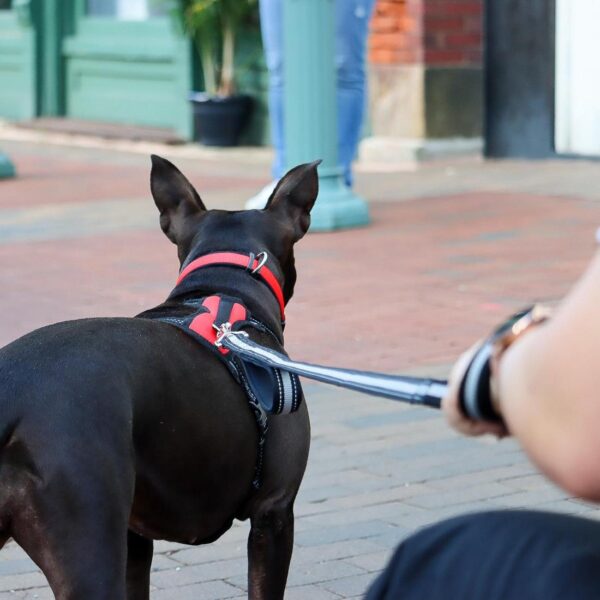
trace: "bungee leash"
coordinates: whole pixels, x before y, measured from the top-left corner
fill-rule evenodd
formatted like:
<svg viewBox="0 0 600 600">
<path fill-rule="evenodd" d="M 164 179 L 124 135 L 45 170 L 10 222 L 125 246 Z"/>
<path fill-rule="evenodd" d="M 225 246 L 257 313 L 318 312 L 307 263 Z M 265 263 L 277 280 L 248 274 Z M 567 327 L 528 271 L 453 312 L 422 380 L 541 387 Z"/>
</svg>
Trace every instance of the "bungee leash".
<svg viewBox="0 0 600 600">
<path fill-rule="evenodd" d="M 448 389 L 448 382 L 444 380 L 353 370 L 319 365 L 292 360 L 282 352 L 261 345 L 252 340 L 244 327 L 265 328 L 251 317 L 244 305 L 235 299 L 217 294 L 203 298 L 201 310 L 188 322 L 184 319 L 162 317 L 215 350 L 219 355 L 230 353 L 238 362 L 226 361 L 235 376 L 244 383 L 247 393 L 256 399 L 256 403 L 263 414 L 284 414 L 297 411 L 301 400 L 299 376 L 344 388 L 411 404 L 439 409 Z M 536 305 L 509 318 L 486 339 L 474 354 L 459 388 L 459 402 L 464 414 L 474 421 L 502 421 L 494 407 L 490 387 L 490 378 L 501 354 L 516 338 L 548 318 L 548 308 Z M 282 327 L 285 323 L 285 301 L 282 287 L 276 274 L 267 266 L 268 254 L 264 251 L 254 253 L 221 251 L 195 257 L 183 267 L 170 298 L 176 298 L 194 288 L 188 288 L 191 274 L 205 268 L 224 266 L 242 269 L 266 286 L 276 299 L 279 309 Z"/>
<path fill-rule="evenodd" d="M 283 354 L 260 345 L 250 339 L 246 332 L 233 330 L 228 322 L 218 328 L 215 345 L 227 349 L 244 360 L 260 367 L 278 369 L 325 383 L 368 394 L 417 405 L 440 408 L 442 399 L 447 391 L 447 381 L 406 376 L 396 376 L 373 372 L 352 370 L 318 365 L 292 360 Z"/>
<path fill-rule="evenodd" d="M 262 346 L 251 340 L 246 332 L 232 329 L 230 323 L 223 323 L 217 330 L 215 345 L 220 348 L 226 348 L 242 360 L 267 369 L 277 369 L 325 383 L 371 395 L 378 396 L 415 405 L 425 406 L 439 409 L 448 389 L 448 382 L 444 380 L 378 373 L 323 366 L 292 360 L 283 354 Z M 474 355 L 465 374 L 459 390 L 459 401 L 464 414 L 475 421 L 502 421 L 493 406 L 490 389 L 490 378 L 494 362 L 511 343 L 531 328 L 545 322 L 549 315 L 549 310 L 539 304 L 511 316 L 487 338 Z"/>
</svg>

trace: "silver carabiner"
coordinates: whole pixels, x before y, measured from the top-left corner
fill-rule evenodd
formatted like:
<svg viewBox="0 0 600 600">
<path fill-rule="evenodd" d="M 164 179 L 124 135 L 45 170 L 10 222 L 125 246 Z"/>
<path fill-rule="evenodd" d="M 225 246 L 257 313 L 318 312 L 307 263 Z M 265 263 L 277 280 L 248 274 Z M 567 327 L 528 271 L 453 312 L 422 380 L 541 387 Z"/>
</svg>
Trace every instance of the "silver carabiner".
<svg viewBox="0 0 600 600">
<path fill-rule="evenodd" d="M 262 251 L 256 255 L 256 259 L 258 262 L 257 266 L 255 268 L 251 270 L 251 274 L 257 274 L 266 263 L 267 263 L 268 259 L 268 253 L 264 251 Z"/>
<path fill-rule="evenodd" d="M 216 347 L 222 348 L 223 340 L 230 336 L 238 336 L 249 337 L 248 333 L 243 331 L 232 331 L 232 326 L 229 322 L 225 322 L 220 327 L 213 323 L 213 328 L 216 330 L 217 334 L 215 342 L 214 342 Z"/>
</svg>

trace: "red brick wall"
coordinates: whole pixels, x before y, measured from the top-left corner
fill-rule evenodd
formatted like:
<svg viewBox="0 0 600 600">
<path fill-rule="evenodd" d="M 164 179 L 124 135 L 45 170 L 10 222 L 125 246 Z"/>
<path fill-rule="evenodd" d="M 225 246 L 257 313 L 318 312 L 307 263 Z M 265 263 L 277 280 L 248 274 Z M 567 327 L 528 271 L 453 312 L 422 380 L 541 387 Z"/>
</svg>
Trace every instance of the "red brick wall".
<svg viewBox="0 0 600 600">
<path fill-rule="evenodd" d="M 421 7 L 422 0 L 377 0 L 371 26 L 371 33 L 369 43 L 369 57 L 371 62 L 377 64 L 409 64 L 422 62 L 423 54 L 422 12 Z"/>
<path fill-rule="evenodd" d="M 377 0 L 371 27 L 371 34 L 369 44 L 369 54 L 370 62 L 376 64 L 409 64 L 422 63 L 435 66 L 449 66 L 480 65 L 482 60 L 483 34 L 483 0 Z"/>
</svg>

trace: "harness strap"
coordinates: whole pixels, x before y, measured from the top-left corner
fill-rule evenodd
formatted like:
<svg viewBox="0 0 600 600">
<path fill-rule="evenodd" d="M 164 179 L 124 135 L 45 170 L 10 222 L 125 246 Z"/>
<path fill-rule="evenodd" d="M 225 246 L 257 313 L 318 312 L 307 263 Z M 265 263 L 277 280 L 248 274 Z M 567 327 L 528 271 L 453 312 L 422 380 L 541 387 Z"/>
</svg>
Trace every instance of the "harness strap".
<svg viewBox="0 0 600 600">
<path fill-rule="evenodd" d="M 214 295 L 202 299 L 200 312 L 189 318 L 162 318 L 185 332 L 203 341 L 211 349 L 218 352 L 220 356 L 245 389 L 248 396 L 256 402 L 257 406 L 263 413 L 262 418 L 266 427 L 266 415 L 286 414 L 297 411 L 302 399 L 301 386 L 298 378 L 295 374 L 269 366 L 257 365 L 244 359 L 218 343 L 218 336 L 226 329 L 234 336 L 243 334 L 238 331 L 231 331 L 233 327 L 249 326 L 269 333 L 268 329 L 250 318 L 247 309 L 233 298 Z"/>
<path fill-rule="evenodd" d="M 245 321 L 248 315 L 245 307 L 239 303 L 233 302 L 225 302 L 220 296 L 209 296 L 202 301 L 202 305 L 207 311 L 196 316 L 189 325 L 189 329 L 206 340 L 210 344 L 215 344 L 219 327 L 226 323 L 234 324 L 240 321 Z M 229 353 L 228 349 L 220 346 L 219 350 L 221 354 L 225 355 Z"/>
<path fill-rule="evenodd" d="M 217 252 L 198 257 L 188 264 L 181 272 L 177 280 L 176 285 L 178 285 L 193 272 L 205 267 L 212 266 L 231 266 L 245 269 L 265 283 L 275 297 L 278 303 L 282 322 L 285 322 L 285 301 L 282 287 L 274 274 L 265 264 L 267 257 L 266 253 L 262 252 L 256 256 L 252 253 L 248 255 L 240 253 L 230 252 Z"/>
</svg>

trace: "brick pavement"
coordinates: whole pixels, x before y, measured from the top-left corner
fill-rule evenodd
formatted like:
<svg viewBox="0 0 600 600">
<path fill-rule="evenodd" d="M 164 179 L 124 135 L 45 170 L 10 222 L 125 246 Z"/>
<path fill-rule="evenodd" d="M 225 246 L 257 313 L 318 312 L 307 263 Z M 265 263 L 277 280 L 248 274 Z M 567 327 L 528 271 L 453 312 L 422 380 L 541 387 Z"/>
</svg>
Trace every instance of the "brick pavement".
<svg viewBox="0 0 600 600">
<path fill-rule="evenodd" d="M 359 190 L 372 201 L 373 226 L 349 233 L 309 235 L 298 247 L 299 284 L 289 309 L 288 348 L 295 357 L 364 368 L 441 375 L 462 348 L 483 334 L 506 313 L 536 299 L 555 300 L 566 291 L 593 251 L 593 230 L 600 222 L 600 167 L 593 163 L 457 163 L 437 164 L 402 174 L 363 172 L 358 177 Z M 512 441 L 468 440 L 452 434 L 435 412 L 402 406 L 308 383 L 305 387 L 313 424 L 312 455 L 296 508 L 297 534 L 287 596 L 290 600 L 358 598 L 384 564 L 396 543 L 416 528 L 463 511 L 495 507 L 537 507 L 597 516 L 594 508 L 566 496 L 537 475 Z M 148 157 L 102 149 L 79 149 L 2 141 L 0 145 L 12 154 L 23 177 L 0 185 L 0 344 L 48 322 L 93 315 L 128 315 L 162 300 L 173 283 L 176 269 L 174 249 L 158 230 L 155 210 L 147 189 Z M 246 524 L 238 524 L 219 541 L 207 547 L 194 548 L 158 542 L 153 575 L 153 598 L 244 598 Z M 222 154 L 221 160 L 180 161 L 209 206 L 239 207 L 244 198 L 268 178 L 268 165 Z M 0 598 L 52 598 L 40 573 L 13 543 L 0 552 Z"/>
</svg>

